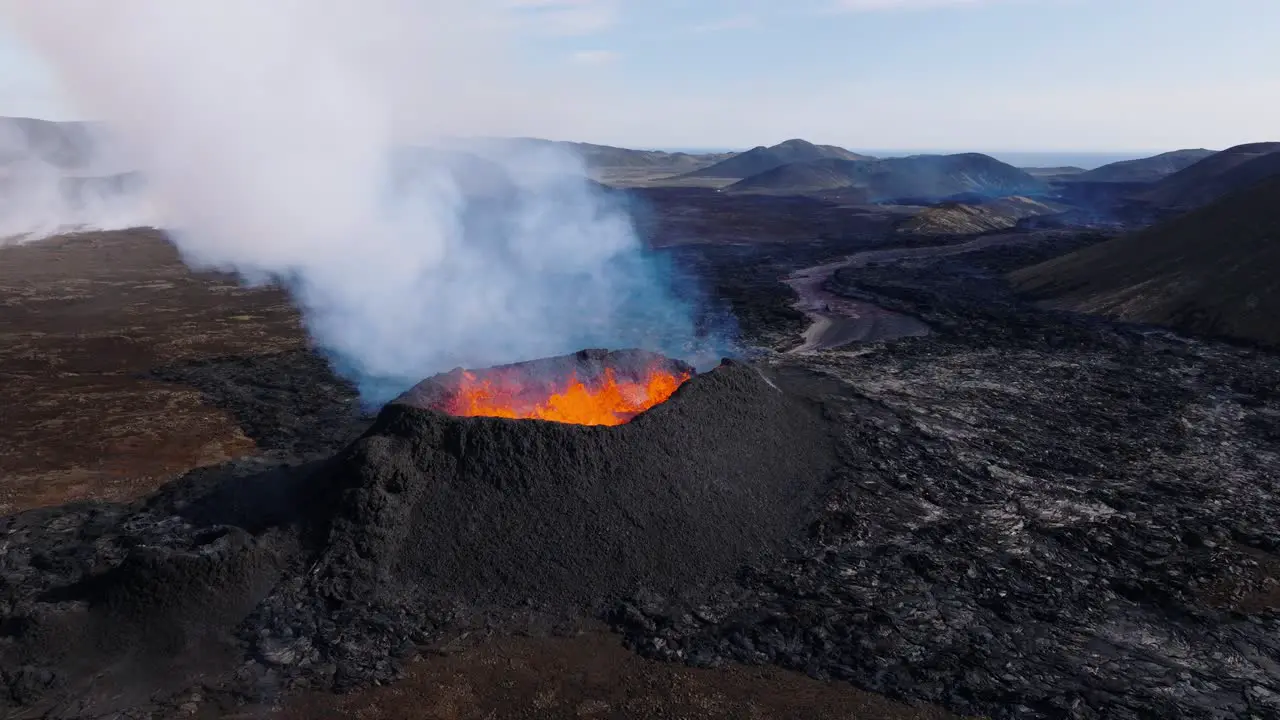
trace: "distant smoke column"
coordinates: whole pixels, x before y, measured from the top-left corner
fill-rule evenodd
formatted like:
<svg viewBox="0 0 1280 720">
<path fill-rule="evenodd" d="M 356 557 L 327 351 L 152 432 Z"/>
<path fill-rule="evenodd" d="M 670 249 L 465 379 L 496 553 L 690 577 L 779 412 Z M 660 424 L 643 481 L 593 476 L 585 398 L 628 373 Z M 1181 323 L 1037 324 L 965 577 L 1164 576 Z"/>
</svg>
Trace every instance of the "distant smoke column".
<svg viewBox="0 0 1280 720">
<path fill-rule="evenodd" d="M 421 167 L 409 183 L 390 184 L 388 165 L 407 126 L 421 134 L 457 132 L 493 116 L 522 112 L 492 99 L 503 84 L 500 59 L 505 29 L 498 0 L 458 3 L 451 0 L 62 0 L 0 0 L 6 18 L 43 52 L 86 111 L 111 123 L 133 152 L 181 250 L 191 264 L 234 269 L 251 281 L 282 280 L 298 297 L 310 332 L 375 399 L 435 371 L 458 365 L 482 365 L 572 351 L 584 345 L 689 348 L 695 345 L 691 310 L 675 297 L 660 267 L 643 254 L 627 215 L 566 175 L 581 170 L 560 152 L 500 158 L 516 187 L 492 223 L 447 167 Z"/>
</svg>

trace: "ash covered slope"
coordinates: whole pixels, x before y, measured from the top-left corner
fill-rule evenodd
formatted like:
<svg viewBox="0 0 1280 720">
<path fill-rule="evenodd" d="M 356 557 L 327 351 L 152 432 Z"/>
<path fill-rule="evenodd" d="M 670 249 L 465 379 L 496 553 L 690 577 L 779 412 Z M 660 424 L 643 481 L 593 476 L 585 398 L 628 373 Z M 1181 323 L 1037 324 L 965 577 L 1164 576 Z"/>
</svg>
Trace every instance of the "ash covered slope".
<svg viewBox="0 0 1280 720">
<path fill-rule="evenodd" d="M 799 139 L 792 139 L 770 147 L 758 146 L 705 168 L 688 173 L 684 177 L 717 178 L 747 178 L 788 164 L 826 159 L 845 160 L 868 160 L 872 158 L 836 146 L 818 145 Z"/>
<path fill-rule="evenodd" d="M 728 187 L 729 191 L 786 194 L 802 194 L 850 188 L 864 191 L 867 201 L 876 202 L 903 198 L 938 199 L 965 193 L 993 196 L 1042 193 L 1047 188 L 1046 183 L 1019 169 L 979 152 L 948 155 L 928 155 L 872 160 L 827 159 L 789 164 L 744 179 Z"/>
<path fill-rule="evenodd" d="M 294 687 L 339 687 L 394 678 L 398 655 L 449 630 L 501 619 L 529 606 L 570 614 L 596 611 L 639 589 L 680 594 L 731 578 L 737 568 L 783 550 L 817 513 L 835 457 L 833 433 L 819 407 L 764 370 L 728 363 L 687 382 L 671 399 L 622 426 L 607 428 L 485 418 L 455 418 L 396 402 L 387 406 L 362 438 L 326 462 L 294 469 L 242 462 L 228 469 L 198 471 L 138 505 L 82 504 L 0 518 L 6 550 L 0 557 L 0 714 L 19 711 L 58 717 L 98 716 L 155 702 L 200 682 L 206 695 L 222 690 L 250 698 Z M 173 716 L 162 700 L 157 716 Z"/>
<path fill-rule="evenodd" d="M 1179 171 L 1216 153 L 1212 150 L 1199 148 L 1176 150 L 1149 157 L 1111 163 L 1086 171 L 1065 176 L 1061 179 L 1070 181 L 1105 182 L 1153 182 Z"/>
<path fill-rule="evenodd" d="M 1115 239 L 1017 271 L 1010 276 L 1019 289 L 1052 302 L 1055 306 L 1127 320 L 1165 325 L 1187 332 L 1226 336 L 1280 346 L 1280 176 L 1230 196 L 1211 205 L 1140 232 Z"/>
<path fill-rule="evenodd" d="M 1134 200 L 1158 208 L 1182 210 L 1200 207 L 1234 191 L 1240 190 L 1274 175 L 1280 174 L 1280 142 L 1264 142 L 1235 146 L 1209 156 L 1159 181 L 1152 186 L 1133 195 Z"/>
</svg>

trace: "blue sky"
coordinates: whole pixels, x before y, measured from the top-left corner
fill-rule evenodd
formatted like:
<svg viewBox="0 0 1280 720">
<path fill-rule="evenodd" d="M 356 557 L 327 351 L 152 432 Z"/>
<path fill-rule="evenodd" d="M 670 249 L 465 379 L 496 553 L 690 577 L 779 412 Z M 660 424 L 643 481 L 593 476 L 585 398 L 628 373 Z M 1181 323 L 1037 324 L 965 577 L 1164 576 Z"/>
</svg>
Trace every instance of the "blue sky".
<svg viewBox="0 0 1280 720">
<path fill-rule="evenodd" d="M 506 41 L 522 72 L 555 89 L 556 113 L 528 112 L 527 134 L 634 146 L 743 147 L 797 137 L 859 148 L 1118 151 L 1225 146 L 1280 137 L 1280 0 L 572 0 L 504 0 L 520 31 Z M 0 23 L 0 114 L 75 115 L 40 63 Z"/>
</svg>

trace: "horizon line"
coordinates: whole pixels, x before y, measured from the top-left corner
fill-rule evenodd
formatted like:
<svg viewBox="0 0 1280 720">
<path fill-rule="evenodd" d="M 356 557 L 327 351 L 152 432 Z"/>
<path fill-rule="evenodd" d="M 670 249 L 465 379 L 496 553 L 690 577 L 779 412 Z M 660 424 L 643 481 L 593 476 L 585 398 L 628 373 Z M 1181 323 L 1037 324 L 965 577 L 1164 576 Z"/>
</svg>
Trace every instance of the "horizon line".
<svg viewBox="0 0 1280 720">
<path fill-rule="evenodd" d="M 1195 149 L 1222 150 L 1201 146 L 1190 146 L 1167 148 L 1129 148 L 1109 149 L 1087 148 L 988 148 L 959 146 L 951 147 L 886 147 L 838 145 L 849 151 L 870 154 L 876 153 L 913 154 L 951 154 L 969 152 L 987 154 L 1029 154 L 1134 155 L 1157 154 L 1182 150 Z M 531 135 L 510 135 L 506 136 L 486 136 L 492 138 L 527 139 L 600 145 L 642 151 L 701 153 L 712 153 L 727 152 L 739 153 L 759 147 L 769 147 L 762 144 L 743 146 L 702 145 L 695 143 L 673 144 L 631 143 L 613 143 L 578 140 L 562 140 Z M 15 120 L 31 120 L 55 123 L 92 123 L 109 124 L 109 121 L 84 119 L 57 119 L 21 114 L 0 114 L 0 118 Z M 817 144 L 836 144 L 832 143 L 805 140 Z"/>
</svg>

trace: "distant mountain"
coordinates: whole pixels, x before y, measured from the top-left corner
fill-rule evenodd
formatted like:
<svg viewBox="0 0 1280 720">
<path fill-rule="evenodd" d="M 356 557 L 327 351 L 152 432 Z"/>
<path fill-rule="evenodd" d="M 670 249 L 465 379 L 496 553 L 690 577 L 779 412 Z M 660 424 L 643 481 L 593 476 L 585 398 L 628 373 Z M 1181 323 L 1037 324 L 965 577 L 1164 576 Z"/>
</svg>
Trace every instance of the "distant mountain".
<svg viewBox="0 0 1280 720">
<path fill-rule="evenodd" d="M 1012 228 L 1027 218 L 1059 214 L 1069 210 L 1067 206 L 1020 196 L 1013 196 L 990 200 L 973 202 L 946 202 L 923 210 L 898 228 L 898 232 L 925 235 L 967 235 Z"/>
<path fill-rule="evenodd" d="M 810 194 L 841 190 L 858 190 L 868 202 L 876 202 L 905 198 L 934 200 L 965 193 L 975 193 L 980 196 L 1033 195 L 1046 191 L 1048 185 L 1019 169 L 983 154 L 966 153 L 951 155 L 922 155 L 909 157 L 863 160 L 826 159 L 788 164 L 747 178 L 728 186 L 727 191 L 781 194 Z"/>
<path fill-rule="evenodd" d="M 1160 180 L 1147 189 L 1135 193 L 1131 198 L 1147 205 L 1163 209 L 1185 210 L 1202 206 L 1234 191 L 1245 188 L 1280 172 L 1280 142 L 1266 142 L 1236 146 L 1208 156 L 1193 164 Z"/>
<path fill-rule="evenodd" d="M 750 177 L 789 164 L 827 159 L 852 160 L 867 160 L 873 158 L 832 145 L 818 145 L 799 139 L 791 139 L 771 147 L 759 146 L 735 155 L 707 167 L 687 173 L 686 177 L 742 179 Z"/>
<path fill-rule="evenodd" d="M 1134 321 L 1164 325 L 1191 333 L 1224 336 L 1280 346 L 1280 175 L 1228 195 L 1207 206 L 1136 233 L 1116 238 L 1010 274 L 1013 285 L 1058 307 Z"/>
<path fill-rule="evenodd" d="M 1116 162 L 1063 178 L 1069 181 L 1109 182 L 1154 182 L 1192 165 L 1216 153 L 1216 151 L 1204 149 L 1184 149 L 1159 154 L 1151 157 Z"/>
<path fill-rule="evenodd" d="M 536 138 L 453 138 L 444 143 L 447 148 L 467 151 L 482 156 L 506 156 L 553 148 L 569 151 L 581 157 L 588 170 L 621 169 L 649 169 L 677 174 L 705 167 L 731 156 L 732 153 L 701 155 L 679 152 L 670 152 L 651 150 L 637 150 L 596 144 L 548 140 Z"/>
<path fill-rule="evenodd" d="M 678 172 L 683 170 L 701 168 L 732 156 L 732 153 L 720 153 L 705 155 L 692 154 L 683 152 L 669 152 L 650 150 L 638 150 L 584 143 L 566 143 L 582 156 L 589 168 L 651 168 Z"/>
</svg>

